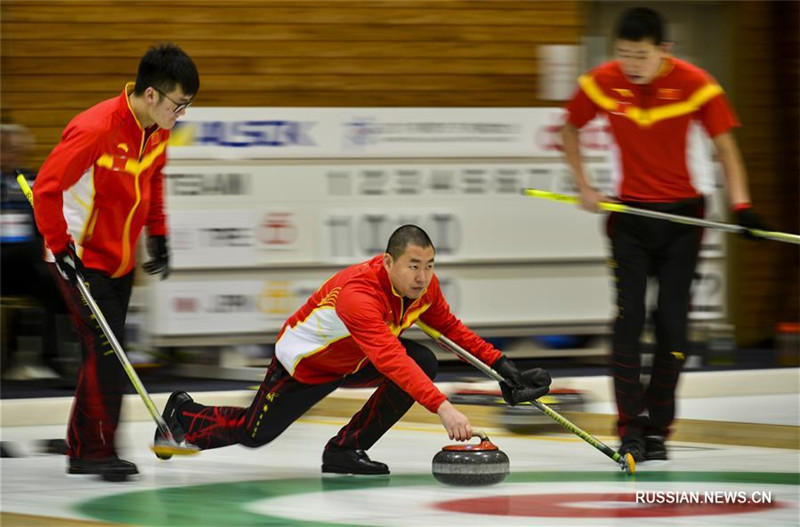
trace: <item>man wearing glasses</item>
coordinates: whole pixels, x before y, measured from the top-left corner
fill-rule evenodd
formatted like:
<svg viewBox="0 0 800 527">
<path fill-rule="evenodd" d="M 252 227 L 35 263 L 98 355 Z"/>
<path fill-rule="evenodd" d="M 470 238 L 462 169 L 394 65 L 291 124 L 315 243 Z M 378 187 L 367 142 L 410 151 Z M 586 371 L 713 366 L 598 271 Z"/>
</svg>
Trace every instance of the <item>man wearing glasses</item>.
<svg viewBox="0 0 800 527">
<path fill-rule="evenodd" d="M 95 474 L 112 481 L 125 480 L 139 472 L 134 464 L 118 458 L 115 442 L 123 391 L 128 381 L 122 367 L 82 299 L 76 284 L 76 272 L 80 272 L 120 343 L 124 346 L 125 336 L 124 327 L 134 275 L 136 245 L 143 227 L 147 226 L 150 260 L 143 265 L 145 271 L 166 278 L 169 273 L 169 257 L 164 200 L 164 167 L 170 131 L 192 102 L 199 88 L 198 72 L 191 58 L 176 45 L 165 44 L 153 47 L 142 57 L 135 83 L 128 83 L 119 96 L 100 103 L 78 115 L 65 128 L 61 140 L 42 165 L 34 186 L 35 218 L 60 276 L 59 287 L 70 308 L 81 339 L 83 360 L 80 371 L 67 436 L 69 447 L 68 474 Z"/>
</svg>

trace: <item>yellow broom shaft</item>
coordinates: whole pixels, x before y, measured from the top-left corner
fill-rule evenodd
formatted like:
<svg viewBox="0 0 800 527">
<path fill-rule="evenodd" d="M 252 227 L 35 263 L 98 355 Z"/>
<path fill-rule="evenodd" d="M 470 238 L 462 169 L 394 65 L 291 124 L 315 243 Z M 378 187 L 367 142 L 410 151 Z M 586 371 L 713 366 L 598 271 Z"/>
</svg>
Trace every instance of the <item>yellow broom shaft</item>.
<svg viewBox="0 0 800 527">
<path fill-rule="evenodd" d="M 752 234 L 761 238 L 795 244 L 800 244 L 800 235 L 776 231 L 767 231 L 755 229 L 748 229 L 739 225 L 683 216 L 633 207 L 619 203 L 607 202 L 599 202 L 598 207 L 602 210 L 630 214 L 708 228 L 734 233 L 740 233 L 748 230 Z M 524 190 L 525 195 L 542 199 L 573 204 L 579 203 L 579 197 L 529 188 Z"/>
</svg>

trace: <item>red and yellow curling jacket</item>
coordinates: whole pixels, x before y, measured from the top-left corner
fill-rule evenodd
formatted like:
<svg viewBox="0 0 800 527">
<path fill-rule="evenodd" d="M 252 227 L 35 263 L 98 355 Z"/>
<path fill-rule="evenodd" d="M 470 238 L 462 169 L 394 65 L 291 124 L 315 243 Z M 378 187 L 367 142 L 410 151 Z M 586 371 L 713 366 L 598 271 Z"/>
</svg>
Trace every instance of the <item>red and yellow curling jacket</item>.
<svg viewBox="0 0 800 527">
<path fill-rule="evenodd" d="M 41 167 L 33 189 L 36 222 L 48 246 L 53 253 L 63 252 L 71 238 L 85 267 L 102 271 L 113 277 L 124 276 L 133 269 L 136 244 L 143 227 L 147 224 L 149 235 L 166 235 L 166 226 L 163 203 L 164 181 L 162 171 L 166 161 L 166 148 L 170 131 L 156 128 L 147 136 L 130 108 L 127 95 L 134 89 L 131 82 L 118 97 L 102 102 L 76 116 L 63 131 L 62 138 Z"/>
<path fill-rule="evenodd" d="M 722 89 L 711 76 L 701 69 L 679 59 L 666 58 L 658 76 L 647 85 L 639 85 L 628 82 L 617 61 L 605 63 L 579 79 L 579 89 L 567 106 L 568 121 L 579 129 L 600 113 L 607 116 L 616 144 L 613 150 L 614 177 L 617 183 L 617 195 L 624 200 L 648 202 L 667 202 L 696 197 L 698 193 L 692 177 L 699 178 L 701 174 L 690 174 L 687 161 L 690 126 L 691 121 L 699 121 L 711 137 L 726 132 L 739 124 L 729 105 Z"/>
<path fill-rule="evenodd" d="M 407 353 L 397 337 L 418 319 L 438 330 L 486 363 L 492 365 L 502 354 L 470 330 L 450 312 L 435 275 L 422 295 L 415 301 L 404 300 L 394 289 L 382 261 L 383 256 L 379 255 L 367 261 L 344 269 L 329 279 L 310 298 L 283 326 L 276 342 L 276 357 L 296 380 L 309 384 L 319 384 L 336 380 L 361 369 L 371 363 L 383 374 L 433 413 L 446 398 Z"/>
</svg>

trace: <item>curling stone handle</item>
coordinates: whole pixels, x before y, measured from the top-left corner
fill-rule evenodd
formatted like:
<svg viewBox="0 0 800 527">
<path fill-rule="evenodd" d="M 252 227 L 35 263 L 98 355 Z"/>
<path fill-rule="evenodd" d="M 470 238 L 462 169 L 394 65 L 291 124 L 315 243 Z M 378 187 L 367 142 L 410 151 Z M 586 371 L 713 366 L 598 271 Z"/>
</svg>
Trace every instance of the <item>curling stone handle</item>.
<svg viewBox="0 0 800 527">
<path fill-rule="evenodd" d="M 473 430 L 472 438 L 473 437 L 477 437 L 481 439 L 481 441 L 489 441 L 488 435 L 482 430 Z"/>
<path fill-rule="evenodd" d="M 481 441 L 477 447 L 492 450 L 496 450 L 499 448 L 493 443 L 492 443 L 488 436 L 484 431 L 480 430 L 473 430 L 473 437 L 478 437 Z"/>
</svg>

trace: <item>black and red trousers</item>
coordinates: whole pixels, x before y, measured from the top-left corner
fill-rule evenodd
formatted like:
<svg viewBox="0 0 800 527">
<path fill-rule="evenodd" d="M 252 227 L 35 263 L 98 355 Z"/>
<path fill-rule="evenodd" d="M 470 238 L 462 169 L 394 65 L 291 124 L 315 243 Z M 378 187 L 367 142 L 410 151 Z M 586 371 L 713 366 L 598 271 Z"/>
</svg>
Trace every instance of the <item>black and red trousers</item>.
<svg viewBox="0 0 800 527">
<path fill-rule="evenodd" d="M 63 297 L 69 309 L 81 342 L 82 358 L 67 435 L 70 458 L 99 459 L 116 455 L 115 435 L 119 420 L 122 397 L 130 383 L 120 362 L 77 287 L 64 281 L 55 269 L 55 265 L 51 264 Z M 125 324 L 132 288 L 134 272 L 119 278 L 112 278 L 98 271 L 86 268 L 83 274 L 91 294 L 120 344 L 125 347 Z"/>
<path fill-rule="evenodd" d="M 613 324 L 612 355 L 612 370 L 618 414 L 618 434 L 623 439 L 652 435 L 668 437 L 675 415 L 675 392 L 679 376 L 688 353 L 687 330 L 691 286 L 697 263 L 703 229 L 695 226 L 621 213 L 611 213 L 607 225 L 612 251 L 611 265 L 616 285 L 616 317 Z M 653 363 L 649 383 L 641 383 L 641 337 L 647 318 L 646 293 L 649 281 L 655 279 L 658 290 L 655 310 L 652 314 L 655 340 Z M 696 218 L 704 216 L 704 198 L 695 198 L 672 203 L 624 203 L 634 207 Z"/>
<path fill-rule="evenodd" d="M 402 417 L 414 403 L 414 399 L 370 364 L 357 372 L 338 380 L 322 384 L 305 384 L 293 379 L 277 359 L 273 358 L 262 383 L 249 408 L 208 406 L 193 402 L 183 403 L 178 414 L 187 441 L 203 449 L 211 449 L 239 443 L 248 447 L 259 447 L 272 441 L 312 407 L 337 388 L 376 387 L 375 391 L 364 405 L 325 447 L 368 450 Z M 438 371 L 437 359 L 428 348 L 411 340 L 400 338 L 407 353 L 432 380 Z"/>
</svg>

